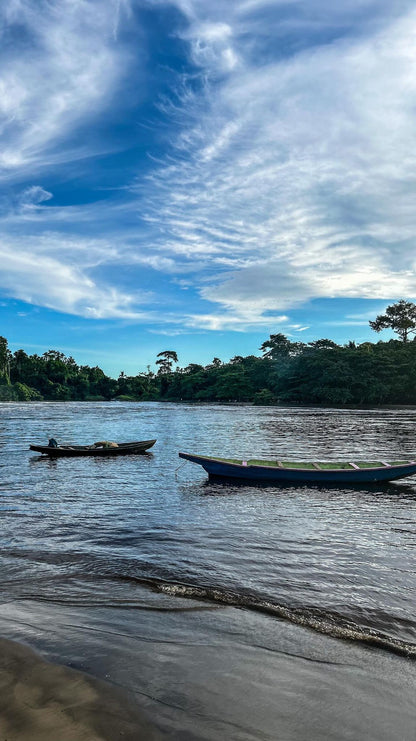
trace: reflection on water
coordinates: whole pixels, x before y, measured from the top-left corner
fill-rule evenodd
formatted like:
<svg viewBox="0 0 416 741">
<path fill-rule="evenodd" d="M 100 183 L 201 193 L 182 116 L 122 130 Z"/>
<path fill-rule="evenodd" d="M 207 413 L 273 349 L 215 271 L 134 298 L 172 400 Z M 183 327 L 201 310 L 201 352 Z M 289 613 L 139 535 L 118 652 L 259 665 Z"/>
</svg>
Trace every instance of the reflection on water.
<svg viewBox="0 0 416 741">
<path fill-rule="evenodd" d="M 314 611 L 357 623 L 357 629 L 378 629 L 395 640 L 415 642 L 413 549 L 416 541 L 416 481 L 351 488 L 295 486 L 267 487 L 208 482 L 201 468 L 179 461 L 178 450 L 229 456 L 324 458 L 398 458 L 412 455 L 415 411 L 406 409 L 373 411 L 271 408 L 234 406 L 155 404 L 67 404 L 1 404 L 0 446 L 3 454 L 1 511 L 4 536 L 0 553 L 4 578 L 11 597 L 50 598 L 43 571 L 71 599 L 71 577 L 75 567 L 80 578 L 120 577 L 149 578 L 206 589 L 229 590 L 238 595 L 249 593 L 282 609 Z M 147 455 L 116 458 L 48 459 L 28 452 L 30 442 L 42 442 L 51 434 L 62 443 L 86 443 L 96 439 L 158 439 L 154 450 Z M 18 582 L 13 579 L 17 560 L 26 577 Z"/>
</svg>

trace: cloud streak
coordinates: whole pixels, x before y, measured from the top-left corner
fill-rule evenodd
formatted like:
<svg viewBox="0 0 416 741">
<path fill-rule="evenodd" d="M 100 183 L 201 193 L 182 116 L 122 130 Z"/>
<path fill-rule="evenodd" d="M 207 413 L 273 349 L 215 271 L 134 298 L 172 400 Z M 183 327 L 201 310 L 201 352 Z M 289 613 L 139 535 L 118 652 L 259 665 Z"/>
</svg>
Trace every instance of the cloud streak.
<svg viewBox="0 0 416 741">
<path fill-rule="evenodd" d="M 3 293 L 30 304 L 41 305 L 61 312 L 76 314 L 93 319 L 116 318 L 126 318 L 140 320 L 147 318 L 144 312 L 137 311 L 136 306 L 141 303 L 148 303 L 151 298 L 150 294 L 136 292 L 132 294 L 118 290 L 111 286 L 99 285 L 89 276 L 87 271 L 76 265 L 76 253 L 72 265 L 60 256 L 55 258 L 47 254 L 42 254 L 42 247 L 36 250 L 36 243 L 32 252 L 25 251 L 20 244 L 20 249 L 16 249 L 16 243 L 10 245 L 0 240 L 0 258 L 2 269 L 0 275 L 0 288 Z M 68 249 L 69 254 L 74 255 L 74 246 L 83 254 L 88 251 L 87 243 L 75 245 L 68 242 L 60 245 L 62 250 Z"/>
<path fill-rule="evenodd" d="M 11 0 L 0 8 L 0 31 L 2 43 L 0 49 L 0 128 L 4 144 L 0 156 L 0 175 L 7 176 L 17 174 L 21 177 L 30 167 L 63 161 L 72 154 L 67 141 L 73 136 L 75 128 L 101 111 L 108 102 L 126 66 L 126 59 L 122 50 L 114 43 L 111 35 L 118 6 L 113 0 L 107 2 L 59 0 L 53 3 L 42 0 Z M 55 148 L 60 145 L 59 154 Z"/>
<path fill-rule="evenodd" d="M 413 112 L 416 99 L 416 54 L 413 41 L 416 30 L 416 12 L 389 22 L 365 38 L 345 38 L 261 65 L 254 65 L 249 53 L 245 54 L 241 39 L 242 11 L 257 10 L 265 3 L 231 4 L 236 16 L 227 19 L 227 32 L 220 38 L 235 47 L 240 63 L 226 78 L 208 85 L 191 103 L 189 128 L 179 141 L 181 157 L 152 176 L 152 185 L 159 190 L 158 210 L 164 233 L 169 235 L 169 250 L 179 255 L 205 255 L 207 264 L 219 272 L 208 284 L 199 276 L 201 296 L 244 321 L 258 322 L 264 312 L 284 310 L 318 297 L 349 297 L 386 298 L 416 295 L 415 259 L 408 245 L 416 226 L 413 204 L 416 138 Z M 201 39 L 201 22 L 207 22 L 205 4 L 186 3 L 194 45 Z M 218 69 L 212 60 L 218 40 L 214 37 L 211 56 L 205 34 L 205 62 L 210 75 Z M 242 258 L 247 263 L 239 270 Z"/>
</svg>

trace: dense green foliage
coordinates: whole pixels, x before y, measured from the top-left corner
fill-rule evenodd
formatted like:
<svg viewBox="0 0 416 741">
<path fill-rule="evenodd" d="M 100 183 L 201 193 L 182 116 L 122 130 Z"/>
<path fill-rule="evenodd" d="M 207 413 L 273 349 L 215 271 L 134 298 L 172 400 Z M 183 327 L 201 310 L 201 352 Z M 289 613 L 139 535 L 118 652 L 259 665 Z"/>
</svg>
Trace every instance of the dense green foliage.
<svg viewBox="0 0 416 741">
<path fill-rule="evenodd" d="M 174 351 L 164 351 L 158 355 L 163 360 L 157 373 L 150 371 L 132 377 L 121 373 L 117 380 L 109 377 L 98 367 L 79 366 L 73 358 L 52 350 L 41 355 L 28 355 L 22 350 L 10 353 L 5 338 L 0 338 L 0 401 L 45 399 L 62 401 L 79 400 L 150 400 L 234 402 L 251 402 L 255 404 L 351 405 L 416 404 L 416 341 L 391 340 L 387 342 L 339 345 L 327 339 L 305 344 L 291 341 L 282 334 L 271 335 L 262 345 L 263 356 L 236 356 L 227 364 L 216 358 L 207 366 L 191 364 L 184 368 L 172 369 L 172 363 L 178 361 Z"/>
</svg>

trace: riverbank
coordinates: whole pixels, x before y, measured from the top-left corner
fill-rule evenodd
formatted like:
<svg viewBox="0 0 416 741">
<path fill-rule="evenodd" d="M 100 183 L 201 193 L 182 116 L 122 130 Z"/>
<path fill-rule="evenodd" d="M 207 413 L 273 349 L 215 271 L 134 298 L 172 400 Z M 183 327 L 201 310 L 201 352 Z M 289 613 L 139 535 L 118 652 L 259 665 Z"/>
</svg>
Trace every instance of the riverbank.
<svg viewBox="0 0 416 741">
<path fill-rule="evenodd" d="M 78 671 L 46 661 L 28 647 L 12 641 L 0 639 L 0 728 L 2 741 L 110 741 L 122 737 L 124 741 L 156 741 L 162 737 L 127 697 L 113 687 Z"/>
<path fill-rule="evenodd" d="M 218 357 L 205 366 L 195 363 L 173 369 L 171 360 L 156 361 L 157 371 L 148 370 L 129 377 L 123 372 L 116 378 L 110 377 L 99 367 L 79 366 L 73 358 L 52 350 L 41 355 L 28 356 L 22 350 L 7 355 L 7 341 L 4 351 L 10 360 L 0 376 L 0 400 L 97 401 L 105 400 L 136 401 L 204 402 L 215 403 L 245 402 L 260 406 L 288 405 L 319 406 L 338 408 L 370 408 L 399 404 L 416 404 L 416 397 L 413 370 L 416 360 L 416 342 L 403 342 L 396 340 L 385 342 L 339 345 L 327 339 L 307 344 L 293 343 L 282 335 L 276 335 L 261 346 L 263 356 L 236 356 L 223 363 Z"/>
<path fill-rule="evenodd" d="M 111 686 L 78 671 L 46 661 L 28 647 L 12 641 L 0 639 L 0 726 L 3 738 L 9 741 L 60 741 L 112 741 L 122 736 L 124 741 L 156 741 L 163 737 L 151 725 L 128 698 Z"/>
<path fill-rule="evenodd" d="M 352 642 L 336 640 L 274 618 L 233 607 L 220 607 L 154 593 L 126 584 L 108 607 L 99 595 L 99 606 L 64 604 L 28 601 L 0 606 L 0 634 L 33 646 L 54 663 L 46 663 L 26 648 L 14 643 L 3 674 L 4 663 L 0 663 L 0 741 L 153 741 L 162 737 L 177 741 L 273 741 L 280 739 L 320 741 L 393 741 L 414 741 L 416 663 L 377 649 L 365 648 Z M 155 727 L 151 727 L 137 708 L 136 701 Z M 68 669 L 64 665 L 88 670 L 88 675 Z"/>
</svg>

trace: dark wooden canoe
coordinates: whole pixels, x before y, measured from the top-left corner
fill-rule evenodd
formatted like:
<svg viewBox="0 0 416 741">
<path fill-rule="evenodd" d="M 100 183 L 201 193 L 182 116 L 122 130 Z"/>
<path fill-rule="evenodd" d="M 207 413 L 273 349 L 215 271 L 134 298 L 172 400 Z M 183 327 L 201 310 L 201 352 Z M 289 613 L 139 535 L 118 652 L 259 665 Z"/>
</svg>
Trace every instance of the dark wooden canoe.
<svg viewBox="0 0 416 741">
<path fill-rule="evenodd" d="M 309 462 L 271 461 L 226 459 L 194 455 L 185 453 L 178 453 L 181 458 L 201 465 L 211 478 L 236 479 L 250 483 L 257 482 L 281 483 L 288 482 L 300 482 L 314 484 L 352 484 L 383 482 L 406 477 L 416 475 L 416 461 L 396 461 L 392 462 L 378 461 L 334 462 Z"/>
<path fill-rule="evenodd" d="M 101 447 L 74 445 L 64 445 L 56 447 L 52 447 L 39 445 L 30 445 L 30 450 L 52 457 L 76 457 L 83 456 L 110 457 L 144 453 L 155 444 L 156 440 L 153 440 L 119 443 L 117 447 Z"/>
</svg>

